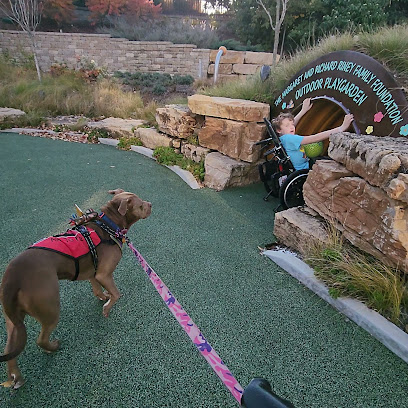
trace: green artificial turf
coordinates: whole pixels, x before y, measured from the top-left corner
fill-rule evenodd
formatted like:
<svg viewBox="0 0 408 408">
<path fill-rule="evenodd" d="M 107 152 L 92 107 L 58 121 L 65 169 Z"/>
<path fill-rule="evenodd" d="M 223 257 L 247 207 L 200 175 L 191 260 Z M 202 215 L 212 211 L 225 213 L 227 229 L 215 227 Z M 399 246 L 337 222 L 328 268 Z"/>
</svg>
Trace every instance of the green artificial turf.
<svg viewBox="0 0 408 408">
<path fill-rule="evenodd" d="M 134 152 L 120 151 L 110 146 L 79 144 L 0 132 L 1 201 L 0 236 L 0 275 L 12 257 L 40 238 L 64 231 L 77 203 L 83 210 L 90 207 L 97 209 L 109 199 L 108 189 L 120 188 L 133 192 L 153 203 L 152 216 L 133 225 L 129 233 L 130 239 L 186 310 L 244 388 L 252 378 L 259 376 L 267 378 L 277 394 L 293 402 L 296 407 L 345 408 L 408 407 L 408 366 L 370 335 L 333 309 L 265 257 L 261 256 L 257 247 L 273 241 L 273 208 L 277 203 L 263 201 L 264 190 L 261 184 L 218 192 L 209 189 L 193 190 L 170 170 Z M 26 349 L 19 358 L 20 369 L 28 381 L 19 391 L 0 388 L 0 407 L 132 407 L 223 408 L 236 407 L 237 403 L 210 368 L 170 313 L 130 251 L 126 249 L 114 276 L 122 296 L 107 319 L 102 316 L 102 303 L 94 297 L 87 282 L 61 282 L 61 318 L 54 335 L 61 340 L 61 349 L 52 355 L 45 353 L 34 344 L 39 331 L 39 325 L 27 316 L 28 339 Z M 0 349 L 6 342 L 5 327 L 0 324 Z M 2 363 L 0 381 L 6 380 L 6 363 Z"/>
</svg>

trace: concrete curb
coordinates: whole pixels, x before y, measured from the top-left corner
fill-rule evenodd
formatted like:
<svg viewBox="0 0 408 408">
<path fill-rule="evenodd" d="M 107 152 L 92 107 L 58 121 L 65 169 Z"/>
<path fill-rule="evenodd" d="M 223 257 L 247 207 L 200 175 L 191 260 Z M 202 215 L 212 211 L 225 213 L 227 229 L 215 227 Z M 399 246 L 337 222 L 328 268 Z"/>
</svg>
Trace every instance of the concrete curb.
<svg viewBox="0 0 408 408">
<path fill-rule="evenodd" d="M 115 139 L 107 138 L 98 138 L 98 141 L 102 144 L 114 146 L 116 147 L 119 143 L 119 140 Z"/>
<path fill-rule="evenodd" d="M 281 250 L 276 251 L 268 250 L 262 253 L 278 265 L 328 303 L 368 332 L 404 361 L 408 363 L 408 333 L 406 333 L 378 313 L 370 309 L 360 301 L 348 298 L 342 298 L 334 299 L 329 294 L 328 288 L 320 281 L 315 277 L 313 269 L 293 254 L 287 251 Z"/>
</svg>

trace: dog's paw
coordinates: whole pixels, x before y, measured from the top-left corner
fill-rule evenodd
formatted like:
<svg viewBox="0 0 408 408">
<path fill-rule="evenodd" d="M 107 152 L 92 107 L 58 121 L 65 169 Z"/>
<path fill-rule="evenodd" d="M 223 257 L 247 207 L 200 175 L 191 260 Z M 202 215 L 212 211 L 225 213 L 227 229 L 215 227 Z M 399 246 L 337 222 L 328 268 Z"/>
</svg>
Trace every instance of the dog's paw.
<svg viewBox="0 0 408 408">
<path fill-rule="evenodd" d="M 109 292 L 105 292 L 107 291 L 103 292 L 103 294 L 98 296 L 99 300 L 104 301 L 109 301 L 110 297 L 110 296 Z"/>
<path fill-rule="evenodd" d="M 104 305 L 103 308 L 103 315 L 104 317 L 108 317 L 109 315 L 110 309 L 111 311 L 112 305 L 110 304 L 111 302 L 110 298 Z"/>
<path fill-rule="evenodd" d="M 6 381 L 0 384 L 0 386 L 7 388 L 9 388 L 13 386 L 14 382 L 13 380 L 9 380 L 7 381 Z"/>
</svg>

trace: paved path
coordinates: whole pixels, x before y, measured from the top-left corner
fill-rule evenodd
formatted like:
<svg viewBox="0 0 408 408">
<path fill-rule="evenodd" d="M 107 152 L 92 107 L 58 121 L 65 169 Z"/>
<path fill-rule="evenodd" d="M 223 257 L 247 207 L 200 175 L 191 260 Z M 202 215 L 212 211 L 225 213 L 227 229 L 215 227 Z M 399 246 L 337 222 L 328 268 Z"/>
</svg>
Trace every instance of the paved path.
<svg viewBox="0 0 408 408">
<path fill-rule="evenodd" d="M 264 203 L 262 185 L 217 192 L 208 189 L 193 190 L 175 174 L 151 160 L 134 152 L 119 151 L 109 146 L 78 144 L 0 132 L 0 186 L 2 192 L 0 230 L 0 266 L 2 271 L 10 259 L 33 242 L 47 235 L 64 231 L 75 203 L 82 208 L 97 208 L 109 199 L 106 190 L 118 187 L 133 191 L 153 203 L 152 217 L 136 224 L 130 232 L 131 240 L 179 300 L 244 387 L 256 376 L 266 377 L 279 395 L 292 401 L 297 408 L 313 407 L 328 408 L 400 408 L 408 406 L 408 365 L 359 327 L 345 318 L 265 257 L 259 255 L 258 247 L 273 241 L 273 203 Z M 19 364 L 28 381 L 17 393 L 0 388 L 1 407 L 56 407 L 224 408 L 235 407 L 236 403 L 175 321 L 127 249 L 114 275 L 123 295 L 108 319 L 103 318 L 100 302 L 93 297 L 87 282 L 61 282 L 61 319 L 55 334 L 62 342 L 62 349 L 53 355 L 44 354 L 35 344 L 39 325 L 27 317 L 28 342 Z M 5 330 L 0 325 L 0 348 L 5 344 Z"/>
</svg>

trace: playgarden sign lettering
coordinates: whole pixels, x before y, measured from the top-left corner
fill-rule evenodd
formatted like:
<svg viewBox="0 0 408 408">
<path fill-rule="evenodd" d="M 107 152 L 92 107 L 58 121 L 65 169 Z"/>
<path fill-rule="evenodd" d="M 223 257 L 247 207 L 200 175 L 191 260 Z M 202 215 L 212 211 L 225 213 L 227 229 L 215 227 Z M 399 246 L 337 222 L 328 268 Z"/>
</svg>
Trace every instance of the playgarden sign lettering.
<svg viewBox="0 0 408 408">
<path fill-rule="evenodd" d="M 390 135 L 395 136 L 408 136 L 408 103 L 402 90 L 388 71 L 379 63 L 370 57 L 363 54 L 351 51 L 340 51 L 323 56 L 305 67 L 289 81 L 287 86 L 275 101 L 274 113 L 300 106 L 304 99 L 310 97 L 327 97 L 335 100 L 347 110 L 354 114 L 356 121 L 363 134 L 367 128 L 368 132 L 375 127 L 375 135 L 382 136 Z"/>
</svg>

